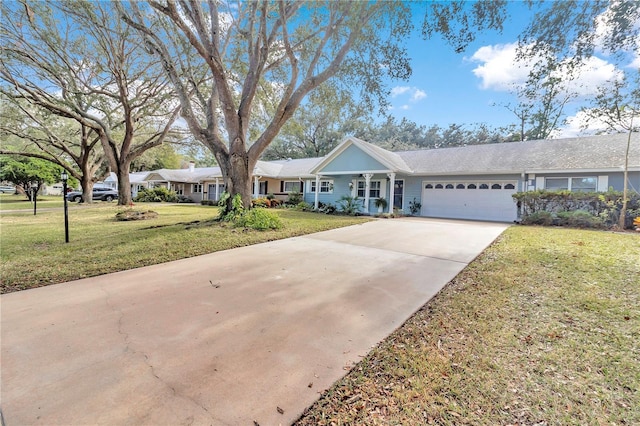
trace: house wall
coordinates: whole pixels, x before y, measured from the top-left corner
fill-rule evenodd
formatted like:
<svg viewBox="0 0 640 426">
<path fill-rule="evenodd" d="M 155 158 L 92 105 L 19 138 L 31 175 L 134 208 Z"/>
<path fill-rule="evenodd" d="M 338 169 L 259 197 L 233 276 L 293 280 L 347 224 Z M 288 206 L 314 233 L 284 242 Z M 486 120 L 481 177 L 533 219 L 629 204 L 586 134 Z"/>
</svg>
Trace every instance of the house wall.
<svg viewBox="0 0 640 426">
<path fill-rule="evenodd" d="M 560 178 L 583 177 L 595 176 L 598 177 L 598 185 L 600 190 L 607 190 L 611 188 L 616 191 L 623 191 L 623 172 L 594 173 L 584 172 L 579 172 L 575 173 L 540 173 L 528 175 L 528 180 L 533 181 L 533 185 L 529 185 L 529 190 L 537 190 L 544 189 L 544 178 Z M 640 172 L 636 171 L 632 171 L 628 173 L 628 185 L 631 190 L 635 189 L 636 191 L 640 190 Z M 606 179 L 606 185 L 603 185 L 602 178 Z"/>
<path fill-rule="evenodd" d="M 623 191 L 623 185 L 624 173 L 613 173 L 609 175 L 609 186 L 614 188 L 614 190 L 619 191 Z M 640 192 L 640 171 L 636 172 L 628 172 L 628 188 Z"/>
<path fill-rule="evenodd" d="M 352 144 L 341 153 L 321 170 L 320 173 L 338 172 L 347 171 L 347 170 L 361 172 L 365 171 L 384 170 L 388 168 L 386 167 L 365 153 L 357 147 Z"/>
<path fill-rule="evenodd" d="M 261 185 L 264 181 L 266 184 L 266 192 L 263 188 L 259 194 L 265 196 L 269 194 L 273 194 L 277 199 L 286 200 L 288 194 L 281 192 L 281 184 L 282 180 L 278 179 L 268 178 L 263 177 L 260 180 Z M 296 180 L 295 178 L 291 180 Z"/>
</svg>

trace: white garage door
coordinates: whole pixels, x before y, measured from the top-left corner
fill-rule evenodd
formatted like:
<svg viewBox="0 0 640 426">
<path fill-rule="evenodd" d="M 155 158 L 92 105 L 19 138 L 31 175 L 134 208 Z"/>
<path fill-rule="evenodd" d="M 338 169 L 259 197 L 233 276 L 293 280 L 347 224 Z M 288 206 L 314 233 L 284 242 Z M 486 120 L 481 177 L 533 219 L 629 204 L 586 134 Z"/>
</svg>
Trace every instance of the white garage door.
<svg viewBox="0 0 640 426">
<path fill-rule="evenodd" d="M 460 181 L 456 182 L 423 182 L 421 215 L 431 217 L 512 222 L 517 218 L 517 208 L 512 196 L 516 191 L 517 182 L 483 181 Z"/>
</svg>

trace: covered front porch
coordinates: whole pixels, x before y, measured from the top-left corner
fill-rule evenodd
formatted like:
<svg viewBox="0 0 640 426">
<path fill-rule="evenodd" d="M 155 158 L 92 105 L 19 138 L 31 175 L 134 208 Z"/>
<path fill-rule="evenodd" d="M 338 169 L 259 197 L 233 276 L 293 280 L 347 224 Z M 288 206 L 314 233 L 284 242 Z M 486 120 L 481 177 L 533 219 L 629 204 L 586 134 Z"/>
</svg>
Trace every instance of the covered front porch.
<svg viewBox="0 0 640 426">
<path fill-rule="evenodd" d="M 409 168 L 398 155 L 358 139 L 351 137 L 346 139 L 322 160 L 312 171 L 315 176 L 314 186 L 321 189 L 314 192 L 314 206 L 318 208 L 324 181 L 331 181 L 335 190 L 334 200 L 337 201 L 343 196 L 357 197 L 362 203 L 362 212 L 366 214 L 383 213 L 393 213 L 395 209 L 403 209 L 405 201 L 404 197 L 405 179 L 411 172 Z"/>
</svg>

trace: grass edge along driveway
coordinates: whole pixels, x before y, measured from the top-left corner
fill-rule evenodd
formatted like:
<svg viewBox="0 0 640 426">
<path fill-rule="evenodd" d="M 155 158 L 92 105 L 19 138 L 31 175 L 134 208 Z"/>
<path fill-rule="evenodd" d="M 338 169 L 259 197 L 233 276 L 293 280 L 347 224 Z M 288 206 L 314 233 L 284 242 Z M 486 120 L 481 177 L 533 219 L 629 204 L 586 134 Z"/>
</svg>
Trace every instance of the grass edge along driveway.
<svg viewBox="0 0 640 426">
<path fill-rule="evenodd" d="M 531 425 L 640 424 L 640 238 L 635 234 L 517 226 L 510 228 L 435 297 L 351 370 L 346 377 L 327 391 L 295 424 L 300 425 L 490 424 Z"/>
<path fill-rule="evenodd" d="M 199 255 L 361 223 L 370 219 L 361 217 L 335 216 L 281 209 L 272 210 L 280 216 L 284 225 L 281 230 L 259 231 L 231 227 L 227 224 L 210 222 L 219 213 L 216 207 L 183 204 L 171 205 L 156 203 L 136 203 L 135 210 L 152 210 L 159 213 L 159 218 L 151 220 L 122 222 L 115 221 L 115 214 L 125 208 L 109 203 L 99 203 L 69 212 L 70 243 L 64 244 L 64 221 L 62 209 L 43 211 L 34 216 L 29 211 L 4 214 L 0 217 L 0 275 L 2 279 L 0 289 L 5 293 L 48 285 L 191 257 Z"/>
</svg>

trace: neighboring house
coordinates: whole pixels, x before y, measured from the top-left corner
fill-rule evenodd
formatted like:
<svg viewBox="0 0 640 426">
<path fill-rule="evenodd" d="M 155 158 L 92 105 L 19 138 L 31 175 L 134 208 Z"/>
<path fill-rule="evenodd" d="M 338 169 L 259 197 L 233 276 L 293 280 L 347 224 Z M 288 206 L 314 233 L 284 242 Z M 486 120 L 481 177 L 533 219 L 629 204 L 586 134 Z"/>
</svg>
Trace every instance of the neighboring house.
<svg viewBox="0 0 640 426">
<path fill-rule="evenodd" d="M 336 204 L 343 196 L 359 197 L 363 212 L 372 214 L 383 211 L 375 207 L 375 200 L 380 197 L 387 201 L 386 213 L 397 209 L 409 214 L 413 206 L 419 216 L 511 222 L 517 219 L 517 208 L 512 196 L 515 192 L 542 189 L 552 190 L 593 191 L 622 190 L 627 134 L 619 134 L 565 139 L 518 142 L 398 152 L 392 152 L 353 137 L 347 138 L 325 157 L 272 161 L 258 161 L 253 174 L 253 197 L 271 194 L 285 200 L 291 192 L 302 192 L 305 201 L 318 206 L 320 202 Z M 196 168 L 192 162 L 188 169 L 172 170 L 164 169 L 131 175 L 132 188 L 164 186 L 198 202 L 203 199 L 217 200 L 225 190 L 220 167 Z M 640 190 L 640 135 L 634 132 L 629 160 L 629 189 L 635 191 Z"/>
<path fill-rule="evenodd" d="M 143 172 L 134 172 L 129 174 L 130 186 L 132 197 L 135 198 L 140 190 L 145 189 L 149 187 L 149 183 L 146 179 L 150 172 L 145 171 Z M 103 180 L 105 181 L 96 182 L 94 186 L 101 187 L 107 187 L 117 191 L 118 190 L 117 183 L 117 177 L 114 172 L 110 172 L 108 176 Z"/>
</svg>

